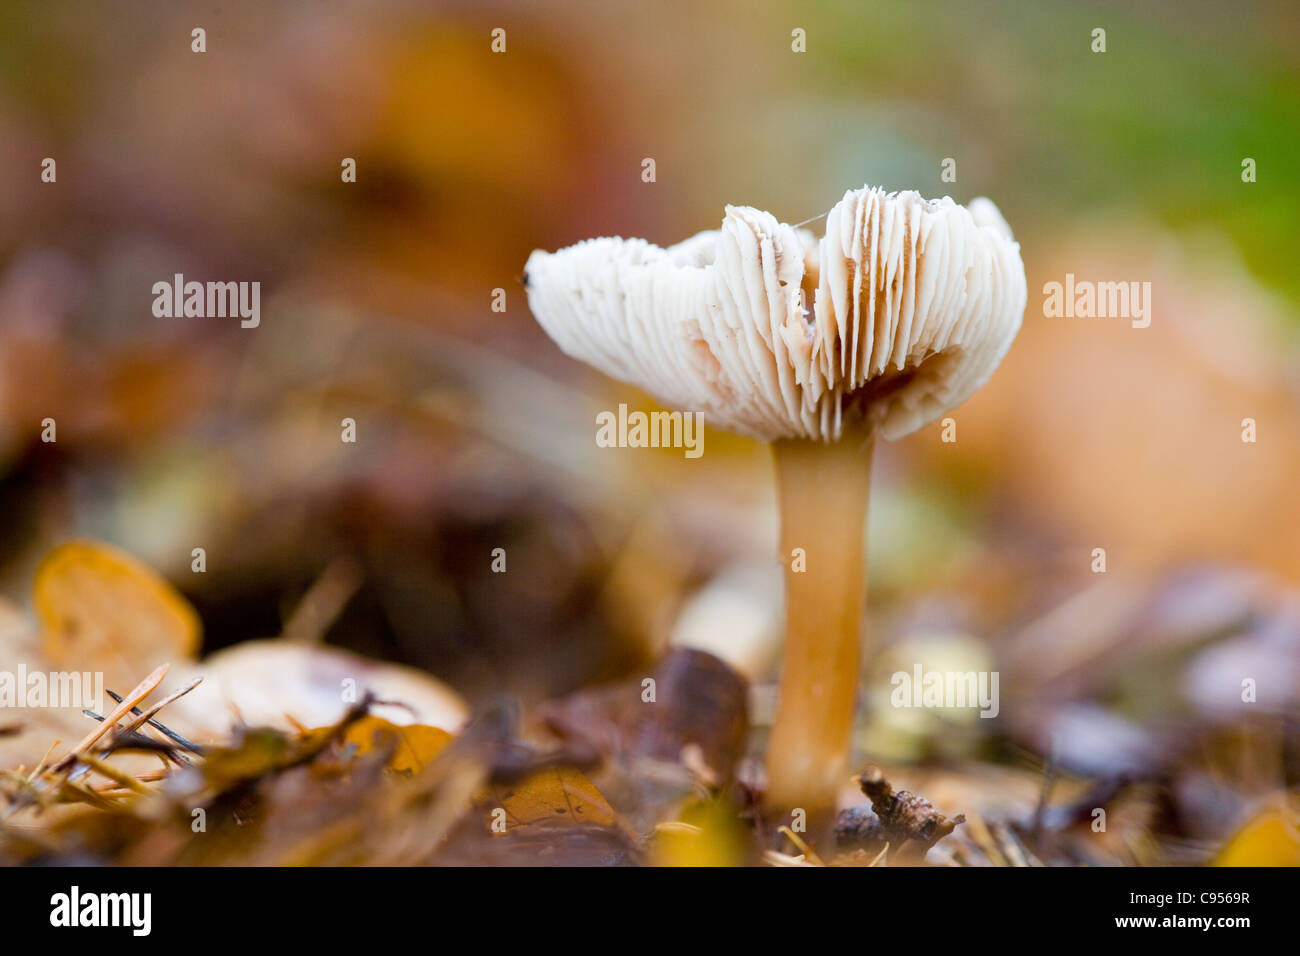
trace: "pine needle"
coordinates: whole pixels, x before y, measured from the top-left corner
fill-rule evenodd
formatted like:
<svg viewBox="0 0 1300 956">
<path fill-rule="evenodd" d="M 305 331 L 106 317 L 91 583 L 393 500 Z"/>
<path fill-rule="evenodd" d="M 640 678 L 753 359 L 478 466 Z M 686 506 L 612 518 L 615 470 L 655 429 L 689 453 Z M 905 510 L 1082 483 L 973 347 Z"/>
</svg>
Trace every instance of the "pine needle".
<svg viewBox="0 0 1300 956">
<path fill-rule="evenodd" d="M 142 680 L 107 718 L 89 733 L 75 746 L 71 752 L 51 767 L 50 773 L 65 769 L 78 759 L 80 755 L 90 748 L 131 711 L 134 706 L 148 696 L 159 685 L 169 669 L 169 664 L 163 664 Z"/>
</svg>

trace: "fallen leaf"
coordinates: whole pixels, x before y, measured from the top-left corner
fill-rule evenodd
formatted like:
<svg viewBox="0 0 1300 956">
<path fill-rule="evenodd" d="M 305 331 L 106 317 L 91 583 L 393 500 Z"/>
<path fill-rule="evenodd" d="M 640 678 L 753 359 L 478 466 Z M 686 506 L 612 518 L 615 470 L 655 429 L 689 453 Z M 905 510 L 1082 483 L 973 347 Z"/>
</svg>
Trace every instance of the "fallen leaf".
<svg viewBox="0 0 1300 956">
<path fill-rule="evenodd" d="M 603 754 L 631 755 L 687 765 L 713 783 L 729 781 L 743 752 L 748 731 L 747 681 L 728 664 L 710 653 L 689 648 L 674 648 L 661 660 L 654 673 L 657 697 L 653 706 L 647 706 L 641 678 L 612 687 L 581 691 L 541 708 L 541 721 L 549 730 L 563 738 L 581 741 Z"/>
<path fill-rule="evenodd" d="M 448 732 L 439 728 L 420 724 L 400 726 L 376 716 L 368 715 L 351 726 L 343 739 L 345 744 L 356 745 L 358 754 L 363 755 L 395 738 L 396 745 L 387 765 L 389 769 L 400 772 L 417 772 L 429 764 L 453 738 Z"/>
<path fill-rule="evenodd" d="M 695 866 L 712 867 L 745 865 L 749 858 L 750 834 L 748 824 L 742 819 L 739 808 L 726 799 L 692 800 L 681 808 L 677 819 L 659 824 L 656 828 L 652 846 L 652 861 L 655 866 Z"/>
<path fill-rule="evenodd" d="M 124 552 L 95 541 L 75 540 L 51 550 L 37 570 L 33 590 L 33 602 L 47 656 L 56 667 L 81 670 L 103 670 L 108 685 L 128 683 L 165 661 L 194 658 L 200 646 L 201 622 L 189 603 L 155 571 Z"/>
<path fill-rule="evenodd" d="M 247 641 L 219 651 L 188 670 L 185 677 L 203 676 L 206 682 L 168 711 L 177 729 L 188 735 L 223 734 L 237 716 L 245 723 L 289 729 L 295 725 L 309 727 L 328 726 L 338 721 L 349 705 L 343 691 L 350 690 L 359 695 L 370 690 L 377 699 L 370 710 L 393 724 L 421 724 L 457 732 L 469 711 L 463 699 L 451 688 L 426 672 L 410 667 L 373 660 L 336 647 L 302 644 L 281 639 Z"/>
<path fill-rule="evenodd" d="M 617 816 L 602 794 L 585 775 L 573 769 L 560 767 L 548 769 L 531 775 L 516 785 L 509 787 L 497 787 L 493 789 L 494 805 L 505 809 L 508 828 L 543 823 L 579 824 L 613 826 Z"/>
<path fill-rule="evenodd" d="M 1244 825 L 1222 850 L 1213 863 L 1218 866 L 1242 866 L 1259 867 L 1300 866 L 1300 820 L 1294 810 L 1284 805 L 1272 807 L 1260 813 Z"/>
</svg>

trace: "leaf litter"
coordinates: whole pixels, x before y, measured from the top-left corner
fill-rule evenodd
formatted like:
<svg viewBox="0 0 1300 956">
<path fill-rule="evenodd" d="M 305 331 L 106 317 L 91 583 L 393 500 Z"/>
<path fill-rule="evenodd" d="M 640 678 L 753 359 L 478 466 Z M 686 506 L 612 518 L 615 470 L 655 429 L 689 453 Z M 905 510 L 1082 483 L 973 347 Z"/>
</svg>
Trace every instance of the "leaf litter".
<svg viewBox="0 0 1300 956">
<path fill-rule="evenodd" d="M 284 708 L 276 725 L 247 721 L 236 707 L 228 728 L 219 714 L 191 712 L 204 681 L 190 650 L 198 647 L 182 598 L 154 579 L 125 588 L 118 608 L 94 579 L 152 572 L 88 541 L 43 568 L 72 568 L 84 589 L 40 580 L 36 597 L 43 625 L 60 633 L 53 646 L 62 654 L 74 634 L 85 666 L 131 666 L 140 675 L 124 695 L 106 688 L 115 705 L 105 714 L 83 707 L 75 744 L 64 749 L 58 738 L 44 740 L 37 759 L 0 772 L 0 864 L 92 862 L 133 865 L 942 865 L 979 866 L 1104 865 L 1164 862 L 1179 845 L 1187 859 L 1228 863 L 1294 861 L 1296 801 L 1285 796 L 1264 801 L 1227 842 L 1165 839 L 1162 834 L 1187 831 L 1170 820 L 1181 809 L 1166 787 L 1120 775 L 1077 779 L 1050 761 L 985 780 L 981 769 L 865 766 L 855 779 L 860 796 L 839 813 L 833 836 L 810 834 L 788 821 L 763 818 L 763 779 L 750 748 L 755 731 L 750 680 L 711 653 L 680 647 L 669 650 L 652 671 L 656 694 L 648 707 L 641 679 L 576 692 L 522 712 L 511 700 L 488 704 L 446 728 L 412 719 L 409 706 L 366 687 L 327 724 L 303 724 L 293 685 L 299 678 L 278 650 L 285 643 L 310 656 L 323 624 L 298 613 L 294 641 L 268 640 L 266 686 L 283 688 L 262 712 Z M 1224 800 L 1220 777 L 1180 781 L 1191 799 Z M 132 602 L 152 622 L 149 639 L 134 648 L 127 639 Z M 40 729 L 8 722 L 0 726 L 0 743 Z M 172 686 L 166 653 L 180 656 L 181 683 Z M 1110 826 L 1099 834 L 1092 825 L 1099 809 L 1110 815 Z M 198 710 L 221 709 L 221 701 L 209 698 Z"/>
</svg>

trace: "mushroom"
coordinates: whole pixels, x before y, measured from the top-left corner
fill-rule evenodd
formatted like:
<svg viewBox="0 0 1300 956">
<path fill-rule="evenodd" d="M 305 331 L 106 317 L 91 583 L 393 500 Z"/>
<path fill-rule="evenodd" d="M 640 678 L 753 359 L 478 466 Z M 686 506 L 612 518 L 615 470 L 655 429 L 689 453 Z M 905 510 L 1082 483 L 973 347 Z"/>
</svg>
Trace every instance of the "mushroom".
<svg viewBox="0 0 1300 956">
<path fill-rule="evenodd" d="M 826 817 L 845 771 L 854 716 L 865 586 L 864 528 L 874 438 L 897 439 L 931 422 L 970 396 L 990 377 L 1018 331 L 1026 302 L 1026 282 L 1018 245 L 992 201 L 977 198 L 967 209 L 948 198 L 927 201 L 918 194 L 867 187 L 847 192 L 828 214 L 822 239 L 753 208 L 728 206 L 721 226 L 665 249 L 639 239 L 589 239 L 555 253 L 533 252 L 524 273 L 530 307 L 545 331 L 568 354 L 648 392 L 673 409 L 701 412 L 707 424 L 773 443 L 785 568 L 786 629 L 778 710 L 767 752 L 768 805 Z M 799 548 L 804 566 L 790 557 Z"/>
</svg>

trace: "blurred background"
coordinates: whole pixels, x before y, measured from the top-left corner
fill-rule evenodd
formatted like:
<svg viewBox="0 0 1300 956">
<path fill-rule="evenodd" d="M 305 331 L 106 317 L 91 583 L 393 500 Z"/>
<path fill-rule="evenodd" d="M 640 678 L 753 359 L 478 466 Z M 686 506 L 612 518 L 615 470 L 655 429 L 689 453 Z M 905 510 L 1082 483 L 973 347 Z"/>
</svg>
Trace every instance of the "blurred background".
<svg viewBox="0 0 1300 956">
<path fill-rule="evenodd" d="M 612 452 L 594 446 L 595 411 L 650 400 L 565 358 L 532 320 L 519 279 L 528 252 L 598 235 L 638 236 L 665 245 L 719 224 L 725 203 L 752 205 L 800 223 L 863 183 L 997 201 L 1022 246 L 1030 291 L 1024 329 L 993 381 L 956 412 L 957 442 L 942 443 L 938 424 L 878 450 L 869 537 L 869 631 L 880 652 L 863 675 L 866 700 L 883 705 L 898 664 L 1001 672 L 1001 718 L 869 707 L 859 742 L 863 752 L 901 762 L 977 761 L 1004 768 L 1160 778 L 1179 835 L 1219 837 L 1300 778 L 1300 281 L 1293 230 L 1300 217 L 1300 11 L 1294 3 L 671 2 L 18 3 L 0 7 L 0 583 L 21 614 L 39 557 L 72 535 L 110 540 L 164 573 L 200 611 L 205 652 L 280 633 L 297 600 L 340 557 L 361 570 L 357 592 L 327 632 L 327 642 L 431 671 L 476 704 L 507 694 L 531 703 L 644 670 L 674 640 L 742 645 L 764 687 L 781 621 L 773 485 L 766 447 L 711 431 L 698 461 L 671 449 Z M 190 279 L 262 282 L 260 328 L 225 318 L 154 318 L 152 284 L 178 272 Z M 1042 287 L 1065 278 L 1151 282 L 1153 320 L 1044 318 Z M 42 158 L 57 159 L 57 183 L 40 181 Z M 357 443 L 339 441 L 342 418 L 357 421 Z M 492 549 L 506 549 L 508 573 L 492 574 Z M 206 549 L 207 572 L 190 571 L 193 548 Z M 57 443 L 40 440 L 44 418 L 57 420 Z M 206 53 L 191 52 L 193 28 L 206 29 Z M 791 52 L 793 29 L 806 30 L 807 53 Z M 1242 703 L 1242 679 L 1258 682 L 1256 702 Z M 340 181 L 345 157 L 356 159 L 356 183 Z M 492 29 L 506 30 L 506 53 L 491 51 Z M 956 159 L 956 182 L 940 181 L 943 159 Z M 1256 160 L 1257 183 L 1242 182 L 1244 158 Z M 1258 441 L 1242 442 L 1244 418 L 1255 419 Z M 1096 27 L 1106 30 L 1106 53 L 1091 52 Z"/>
</svg>

